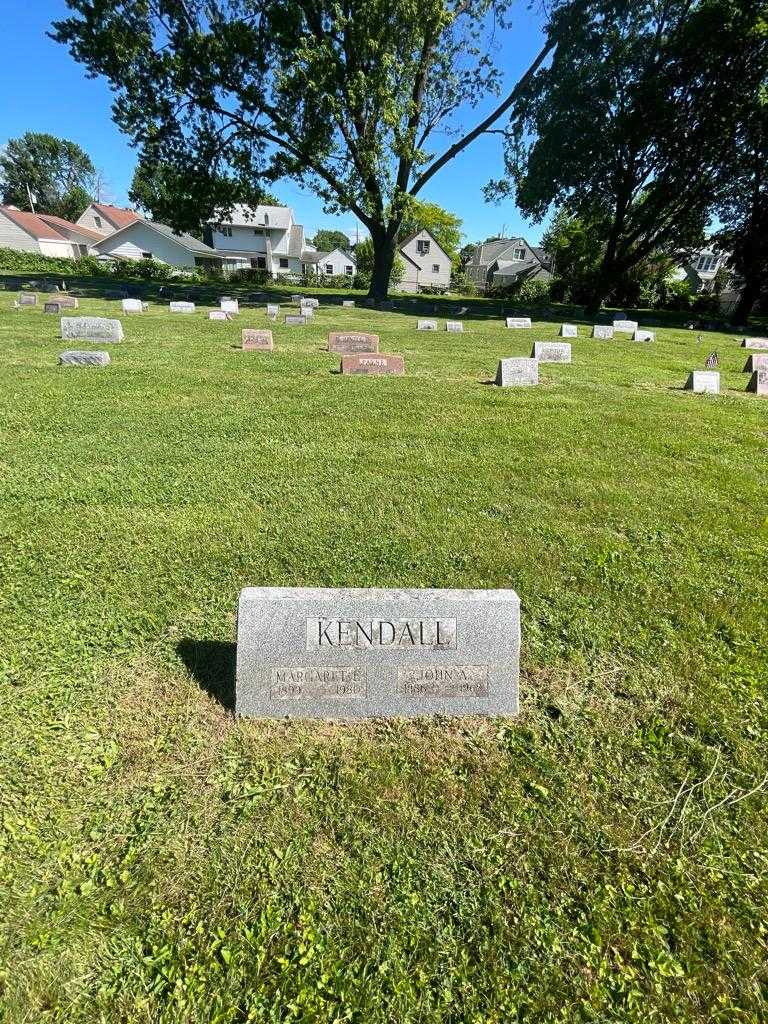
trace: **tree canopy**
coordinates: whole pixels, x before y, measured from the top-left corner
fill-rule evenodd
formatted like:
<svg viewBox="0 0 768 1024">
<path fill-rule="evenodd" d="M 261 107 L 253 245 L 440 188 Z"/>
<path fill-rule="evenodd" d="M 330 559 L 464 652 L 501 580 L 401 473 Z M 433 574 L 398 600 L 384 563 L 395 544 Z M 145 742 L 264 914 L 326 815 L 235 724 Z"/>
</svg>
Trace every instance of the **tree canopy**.
<svg viewBox="0 0 768 1024">
<path fill-rule="evenodd" d="M 337 230 L 321 229 L 315 234 L 314 238 L 310 240 L 317 250 L 321 252 L 330 252 L 336 249 L 346 252 L 350 251 L 352 247 L 348 236 L 343 232 Z"/>
<path fill-rule="evenodd" d="M 323 199 L 329 212 L 353 212 L 370 231 L 375 257 L 370 294 L 378 298 L 386 294 L 397 238 L 409 201 L 448 162 L 510 110 L 519 86 L 501 92 L 503 76 L 491 58 L 495 39 L 509 27 L 507 0 L 370 0 L 301 0 L 288 4 L 281 0 L 66 0 L 73 15 L 54 23 L 52 35 L 94 74 L 106 75 L 117 96 L 112 112 L 119 127 L 139 145 L 149 146 L 153 161 L 176 167 L 187 179 L 209 176 L 243 190 L 256 180 L 268 184 L 288 175 L 309 186 Z M 459 128 L 459 117 L 485 97 L 501 96 L 495 108 L 468 130 Z M 521 83 L 539 67 L 553 45 L 547 39 Z M 183 209 L 171 220 L 175 228 L 190 228 L 189 210 Z M 233 199 L 222 191 L 207 198 L 221 208 Z"/>
<path fill-rule="evenodd" d="M 78 144 L 46 133 L 28 132 L 20 138 L 10 140 L 0 154 L 0 191 L 2 202 L 26 210 L 30 209 L 29 193 L 33 194 L 35 211 L 75 221 L 93 199 L 97 173 L 91 159 Z"/>
<path fill-rule="evenodd" d="M 704 243 L 704 230 L 716 191 L 724 178 L 724 154 L 736 146 L 732 117 L 733 95 L 751 87 L 743 78 L 744 54 L 735 43 L 765 10 L 765 0 L 589 0 L 584 4 L 560 1 L 552 12 L 548 34 L 557 43 L 552 62 L 528 80 L 515 104 L 506 146 L 506 159 L 520 208 L 527 215 L 541 220 L 551 205 L 562 206 L 592 222 L 605 221 L 603 254 L 595 277 L 590 306 L 598 306 L 619 280 L 650 256 L 683 257 Z M 495 182 L 489 192 L 497 196 L 510 190 L 507 182 Z"/>
</svg>

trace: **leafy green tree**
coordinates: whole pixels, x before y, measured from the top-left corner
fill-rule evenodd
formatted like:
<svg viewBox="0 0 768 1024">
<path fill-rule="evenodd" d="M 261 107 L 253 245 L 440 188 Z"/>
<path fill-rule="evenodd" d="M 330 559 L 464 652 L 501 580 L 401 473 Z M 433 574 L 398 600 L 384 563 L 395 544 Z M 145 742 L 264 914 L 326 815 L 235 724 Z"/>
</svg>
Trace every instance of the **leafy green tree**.
<svg viewBox="0 0 768 1024">
<path fill-rule="evenodd" d="M 34 210 L 75 221 L 93 199 L 96 170 L 89 156 L 76 143 L 44 133 L 28 132 L 19 139 L 10 139 L 0 155 L 0 193 L 3 203 L 13 205 L 25 210 L 30 210 L 29 192 L 35 197 Z"/>
<path fill-rule="evenodd" d="M 560 208 L 542 238 L 542 247 L 552 261 L 553 293 L 564 300 L 579 303 L 587 302 L 591 297 L 602 259 L 607 226 L 604 218 L 588 220 L 570 213 L 566 208 Z"/>
<path fill-rule="evenodd" d="M 551 64 L 529 79 L 515 104 L 506 147 L 507 162 L 520 208 L 527 215 L 541 220 L 551 205 L 566 206 L 588 222 L 606 218 L 604 245 L 589 304 L 595 310 L 625 276 L 652 255 L 683 259 L 701 245 L 712 199 L 724 176 L 724 152 L 735 145 L 730 116 L 734 92 L 744 92 L 742 48 L 734 43 L 765 13 L 765 0 L 632 0 L 589 0 L 585 3 L 561 0 L 555 6 L 547 29 L 556 46 Z M 489 192 L 498 196 L 509 191 L 506 182 L 495 182 Z"/>
<path fill-rule="evenodd" d="M 349 238 L 345 233 L 338 230 L 320 229 L 311 241 L 311 242 L 319 252 L 330 252 L 337 248 L 346 253 L 351 250 L 351 246 Z"/>
<path fill-rule="evenodd" d="M 401 226 L 410 200 L 449 162 L 502 117 L 552 48 L 549 38 L 519 83 L 502 94 L 503 75 L 488 55 L 500 34 L 510 29 L 508 0 L 354 0 L 328 0 L 168 0 L 66 0 L 73 16 L 53 23 L 53 34 L 92 73 L 106 76 L 117 96 L 113 109 L 116 122 L 139 146 L 150 141 L 157 161 L 203 177 L 230 178 L 236 187 L 290 177 L 313 188 L 333 213 L 352 211 L 370 232 L 374 253 L 370 295 L 385 298 Z M 469 130 L 458 126 L 463 111 L 492 96 L 503 98 Z M 175 228 L 190 228 L 191 211 L 183 209 L 170 221 Z M 456 138 L 442 152 L 435 146 L 448 132 Z"/>
<path fill-rule="evenodd" d="M 411 199 L 404 215 L 399 234 L 400 241 L 424 229 L 428 230 L 453 262 L 458 259 L 461 234 L 462 220 L 434 203 Z"/>
<path fill-rule="evenodd" d="M 371 238 L 366 238 L 355 246 L 354 251 L 356 262 L 357 272 L 365 277 L 373 274 L 375 263 L 375 250 Z M 390 283 L 394 288 L 401 282 L 405 272 L 405 264 L 400 254 L 395 254 L 390 275 Z"/>
</svg>

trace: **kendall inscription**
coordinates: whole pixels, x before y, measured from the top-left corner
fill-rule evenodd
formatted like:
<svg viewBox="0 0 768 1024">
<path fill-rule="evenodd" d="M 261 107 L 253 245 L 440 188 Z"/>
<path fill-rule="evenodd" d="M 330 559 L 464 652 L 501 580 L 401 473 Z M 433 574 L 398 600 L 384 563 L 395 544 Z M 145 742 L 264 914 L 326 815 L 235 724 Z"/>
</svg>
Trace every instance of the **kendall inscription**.
<svg viewBox="0 0 768 1024">
<path fill-rule="evenodd" d="M 271 718 L 357 718 L 426 715 L 515 715 L 518 710 L 519 651 L 520 643 L 519 599 L 512 590 L 407 590 L 304 588 L 247 588 L 239 595 L 236 706 L 237 714 Z"/>
</svg>

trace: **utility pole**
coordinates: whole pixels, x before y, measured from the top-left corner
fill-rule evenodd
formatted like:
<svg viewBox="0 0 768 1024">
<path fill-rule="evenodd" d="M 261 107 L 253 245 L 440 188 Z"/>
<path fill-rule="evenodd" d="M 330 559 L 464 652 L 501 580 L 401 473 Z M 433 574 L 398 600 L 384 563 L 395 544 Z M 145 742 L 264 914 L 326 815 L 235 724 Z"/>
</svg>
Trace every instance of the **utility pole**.
<svg viewBox="0 0 768 1024">
<path fill-rule="evenodd" d="M 35 199 L 31 191 L 28 183 L 25 183 L 30 207 L 32 213 L 35 213 L 35 209 L 34 205 Z"/>
</svg>

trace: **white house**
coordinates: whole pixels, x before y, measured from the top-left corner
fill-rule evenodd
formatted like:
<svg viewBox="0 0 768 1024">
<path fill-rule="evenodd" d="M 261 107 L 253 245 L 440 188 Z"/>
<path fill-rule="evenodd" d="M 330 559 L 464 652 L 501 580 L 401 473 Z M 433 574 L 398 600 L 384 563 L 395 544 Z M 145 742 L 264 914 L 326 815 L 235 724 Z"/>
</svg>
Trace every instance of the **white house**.
<svg viewBox="0 0 768 1024">
<path fill-rule="evenodd" d="M 144 219 L 139 214 L 130 209 L 122 208 L 100 203 L 92 202 L 84 211 L 78 219 L 77 224 L 97 232 L 103 237 L 107 236 L 138 220 Z"/>
<path fill-rule="evenodd" d="M 57 217 L 45 214 L 36 214 L 19 210 L 12 206 L 0 206 L 0 247 L 9 248 L 19 251 L 32 252 L 47 256 L 72 259 L 92 253 L 94 245 L 102 238 L 99 234 L 89 229 Z"/>
<path fill-rule="evenodd" d="M 470 260 L 464 268 L 466 274 L 481 291 L 490 288 L 507 287 L 520 280 L 550 280 L 552 276 L 550 261 L 543 249 L 531 245 L 523 238 L 493 238 L 477 246 Z"/>
<path fill-rule="evenodd" d="M 258 205 L 255 209 L 242 205 L 237 205 L 229 218 L 209 222 L 205 236 L 207 242 L 223 260 L 224 269 L 235 270 L 248 268 L 265 270 L 274 277 L 312 273 L 317 250 L 306 242 L 303 226 L 295 223 L 293 212 L 289 207 Z"/>
<path fill-rule="evenodd" d="M 353 277 L 356 272 L 356 261 L 354 256 L 337 248 L 330 252 L 317 252 L 313 253 L 305 252 L 303 261 L 314 268 L 314 272 L 319 276 L 330 277 Z"/>
<path fill-rule="evenodd" d="M 402 281 L 397 285 L 397 290 L 407 292 L 417 292 L 426 287 L 446 290 L 450 287 L 451 269 L 451 259 L 428 230 L 423 229 L 405 239 L 399 246 L 399 252 L 405 262 L 405 271 Z"/>
<path fill-rule="evenodd" d="M 152 259 L 174 267 L 185 268 L 200 266 L 220 266 L 222 261 L 218 253 L 202 242 L 187 234 L 177 234 L 169 227 L 157 222 L 138 218 L 98 242 L 93 246 L 97 254 L 114 258 L 131 260 Z"/>
</svg>

